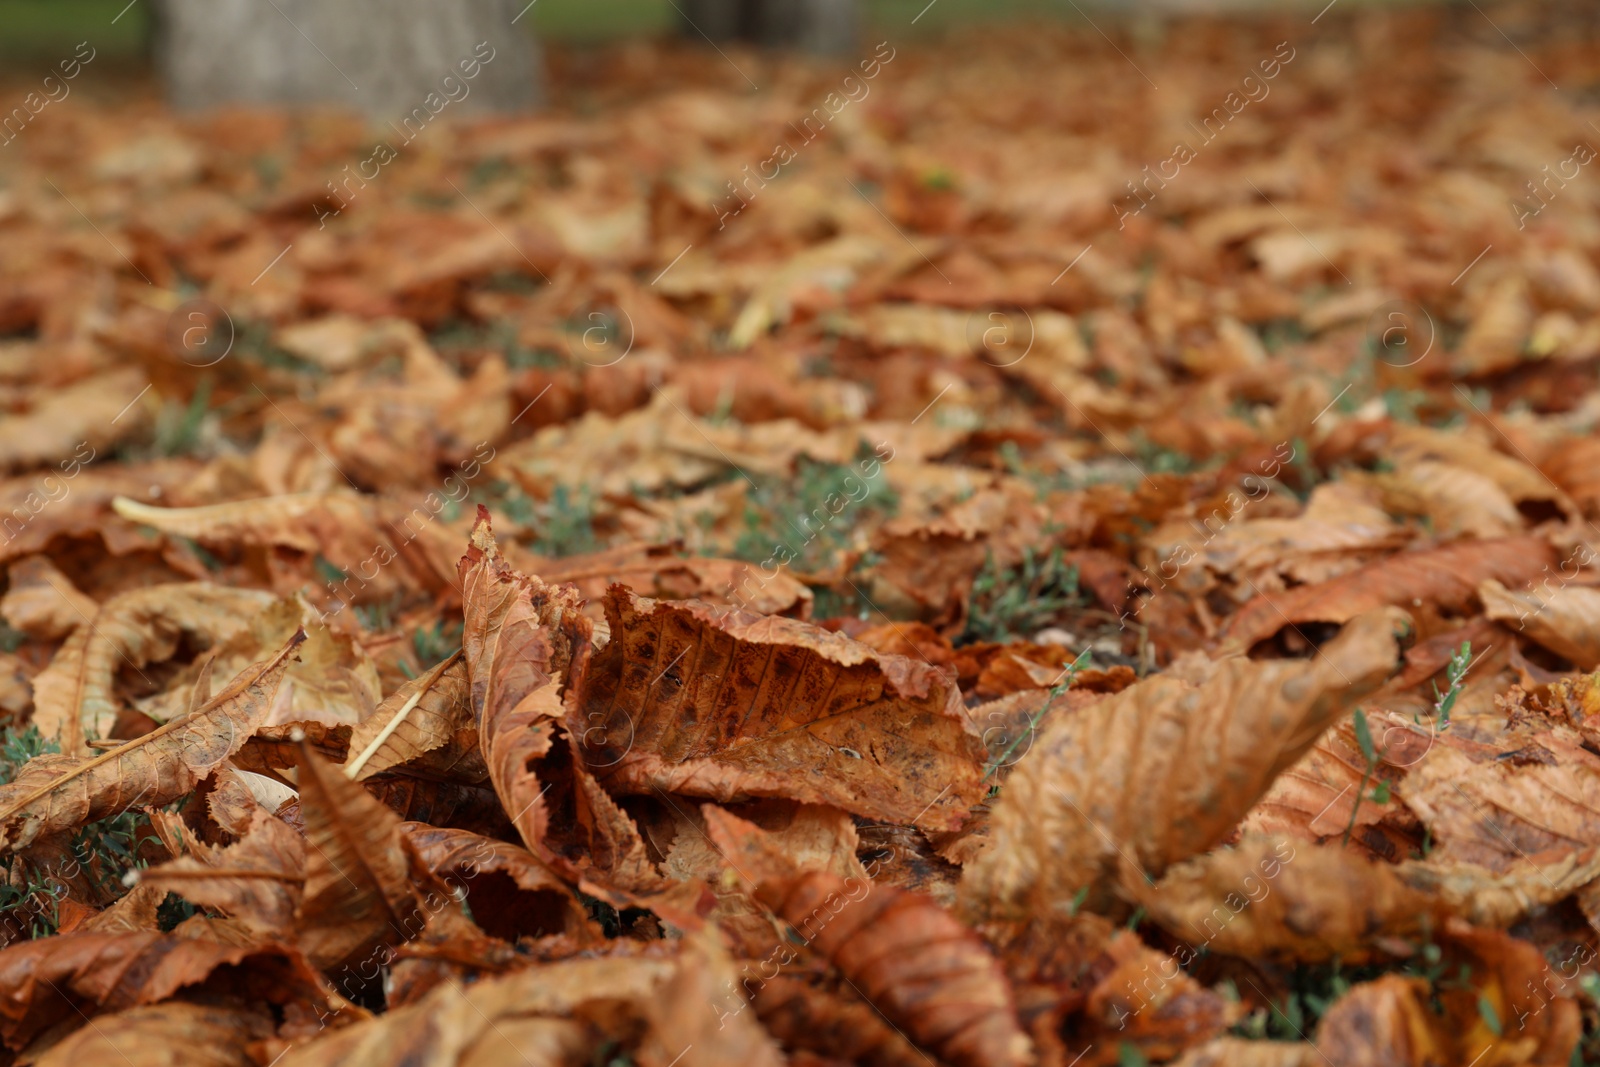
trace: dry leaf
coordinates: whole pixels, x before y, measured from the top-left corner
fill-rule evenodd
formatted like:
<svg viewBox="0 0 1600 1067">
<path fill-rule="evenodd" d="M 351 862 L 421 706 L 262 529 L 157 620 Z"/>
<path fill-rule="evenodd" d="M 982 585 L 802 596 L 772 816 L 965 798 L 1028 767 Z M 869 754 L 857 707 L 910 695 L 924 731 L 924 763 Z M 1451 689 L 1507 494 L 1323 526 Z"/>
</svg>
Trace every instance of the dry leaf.
<svg viewBox="0 0 1600 1067">
<path fill-rule="evenodd" d="M 69 579 L 45 556 L 28 556 L 13 562 L 8 569 L 9 587 L 4 597 L 0 597 L 0 615 L 14 629 L 43 640 L 56 640 L 65 636 L 84 622 L 93 619 L 99 610 L 99 605 L 74 587 Z"/>
<path fill-rule="evenodd" d="M 1173 866 L 1154 886 L 1132 871 L 1123 871 L 1122 890 L 1186 946 L 1191 960 L 1200 948 L 1237 956 L 1281 956 L 1308 962 L 1359 956 L 1374 938 L 1413 936 L 1431 927 L 1441 911 L 1439 898 L 1409 884 L 1395 867 L 1373 862 L 1335 846 L 1316 846 L 1303 841 L 1249 835 L 1234 848 L 1221 849 Z"/>
<path fill-rule="evenodd" d="M 299 780 L 306 844 L 304 893 L 299 916 L 302 947 L 318 967 L 332 968 L 383 942 L 415 936 L 423 928 L 418 895 L 410 877 L 408 855 L 401 836 L 401 820 L 302 742 Z"/>
<path fill-rule="evenodd" d="M 1488 618 L 1516 624 L 1515 630 L 1569 660 L 1581 670 L 1591 670 L 1600 665 L 1600 590 L 1587 587 L 1563 585 L 1553 588 L 1548 579 L 1534 587 L 1513 591 L 1492 578 L 1479 585 L 1478 593 Z"/>
<path fill-rule="evenodd" d="M 84 1064 L 116 1063 L 132 1067 L 153 1067 L 174 1062 L 175 1049 L 184 1049 L 183 1062 L 194 1067 L 257 1067 L 251 1046 L 273 1035 L 273 1021 L 269 1012 L 261 1009 L 228 1008 L 177 1001 L 133 1008 L 100 1018 L 54 1045 L 34 1063 L 39 1067 L 80 1067 Z"/>
<path fill-rule="evenodd" d="M 468 698 L 467 669 L 458 652 L 387 697 L 369 717 L 361 721 L 351 732 L 349 757 L 344 773 L 356 782 L 413 763 L 435 774 L 444 774 L 466 781 L 483 781 L 487 774 L 477 750 L 477 733 Z"/>
<path fill-rule="evenodd" d="M 821 870 L 799 871 L 762 829 L 707 804 L 703 809 L 712 836 L 736 870 L 752 872 L 754 896 L 792 926 L 802 943 L 830 962 L 874 1006 L 922 1046 L 953 1065 L 1024 1064 L 1030 1056 L 1030 1044 L 1018 1025 L 1010 991 L 998 962 L 978 937 L 933 901 L 919 894 Z"/>
<path fill-rule="evenodd" d="M 860 644 L 794 620 L 721 612 L 700 604 L 655 602 L 615 589 L 606 600 L 611 639 L 576 680 L 580 698 L 568 721 L 588 764 L 609 787 L 625 792 L 660 790 L 728 801 L 770 795 L 836 807 L 871 818 L 953 830 L 983 793 L 983 748 L 955 687 L 941 672 L 905 657 L 880 655 Z"/>
<path fill-rule="evenodd" d="M 1119 857 L 1156 877 L 1169 865 L 1214 846 L 1283 771 L 1361 696 L 1383 682 L 1396 664 L 1397 613 L 1379 612 L 1358 618 L 1310 661 L 1222 661 L 1199 687 L 1159 675 L 1095 703 L 1047 728 L 1007 779 L 992 816 L 989 848 L 964 870 L 961 907 L 972 916 L 1010 917 L 1065 908 L 1086 887 L 1093 896 Z"/>
<path fill-rule="evenodd" d="M 1431 1004 L 1428 982 L 1392 974 L 1354 987 L 1330 1008 L 1318 1028 L 1313 1042 L 1335 1064 L 1425 1066 L 1436 1063 L 1562 1067 L 1569 1062 L 1581 1032 L 1579 1005 L 1561 988 L 1568 983 L 1552 973 L 1543 955 L 1533 945 L 1494 931 L 1478 931 L 1453 920 L 1441 940 L 1445 970 L 1463 976 L 1459 985 L 1433 991 L 1431 999 L 1442 1004 L 1442 1014 Z"/>
<path fill-rule="evenodd" d="M 1247 649 L 1285 627 L 1314 622 L 1345 623 L 1362 613 L 1390 604 L 1406 608 L 1425 603 L 1456 614 L 1465 611 L 1474 599 L 1479 583 L 1492 578 L 1518 588 L 1532 581 L 1557 559 L 1554 548 L 1542 539 L 1525 537 L 1458 543 L 1435 549 L 1399 553 L 1323 584 L 1304 586 L 1282 593 L 1260 595 L 1231 616 L 1226 635 L 1230 642 Z"/>
<path fill-rule="evenodd" d="M 214 644 L 237 632 L 271 597 L 260 592 L 201 583 L 186 583 L 135 590 L 111 599 L 77 628 L 36 682 L 36 722 L 45 736 L 60 738 L 63 753 L 77 753 L 86 739 L 109 737 L 121 705 L 112 688 L 115 673 L 126 664 L 137 669 L 172 656 L 184 634 L 204 645 Z"/>
<path fill-rule="evenodd" d="M 295 1001 L 322 1004 L 315 978 L 298 956 L 274 946 L 234 946 L 154 932 L 119 934 L 79 933 L 29 942 L 0 950 L 0 988 L 5 994 L 0 1012 L 0 1034 L 8 1048 L 21 1049 L 56 1022 L 157 1003 L 186 987 L 202 984 L 220 968 L 246 964 L 225 973 L 227 985 L 260 1001 L 281 1005 Z"/>
<path fill-rule="evenodd" d="M 28 763 L 12 783 L 0 788 L 0 833 L 7 848 L 17 851 L 44 835 L 78 827 L 87 822 L 137 807 L 160 807 L 185 795 L 241 746 L 270 713 L 281 681 L 304 635 L 298 632 L 273 658 L 243 671 L 201 711 L 186 719 L 179 719 L 96 757 L 41 756 Z"/>
</svg>

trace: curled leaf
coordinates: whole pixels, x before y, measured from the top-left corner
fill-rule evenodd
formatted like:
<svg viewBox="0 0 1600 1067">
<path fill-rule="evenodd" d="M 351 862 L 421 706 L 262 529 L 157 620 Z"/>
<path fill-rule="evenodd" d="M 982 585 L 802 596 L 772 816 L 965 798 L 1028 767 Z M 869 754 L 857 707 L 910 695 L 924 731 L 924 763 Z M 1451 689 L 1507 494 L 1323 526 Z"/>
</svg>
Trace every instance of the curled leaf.
<svg viewBox="0 0 1600 1067">
<path fill-rule="evenodd" d="M 1027 1063 L 1032 1046 L 1019 1026 L 1009 985 L 998 961 L 977 935 L 925 895 L 823 870 L 796 871 L 761 829 L 709 804 L 703 808 L 711 837 L 739 870 L 741 857 L 753 860 L 754 896 L 792 926 L 799 940 L 829 962 L 873 1005 L 917 1043 L 956 1067 L 993 1067 Z"/>
<path fill-rule="evenodd" d="M 190 1067 L 257 1067 L 251 1045 L 273 1036 L 272 1014 L 261 1008 L 230 1008 L 175 1001 L 130 1009 L 105 1016 L 67 1036 L 35 1062 L 36 1067 L 81 1067 L 85 1064 L 117 1064 L 126 1067 L 158 1067 L 172 1063 L 176 1049 L 184 1049 L 184 1063 Z"/>
<path fill-rule="evenodd" d="M 1332 580 L 1279 593 L 1263 594 L 1250 601 L 1229 620 L 1226 639 L 1245 650 L 1287 626 L 1314 622 L 1345 623 L 1363 613 L 1389 605 L 1408 607 L 1418 603 L 1433 604 L 1446 611 L 1461 613 L 1475 600 L 1479 583 L 1491 578 L 1517 588 L 1535 580 L 1543 569 L 1558 562 L 1555 550 L 1547 540 L 1534 537 L 1512 537 L 1494 540 L 1461 542 L 1438 548 L 1398 553 Z"/>
<path fill-rule="evenodd" d="M 169 723 L 92 759 L 67 756 L 41 756 L 28 763 L 13 783 L 0 788 L 0 844 L 16 851 L 40 837 L 140 806 L 157 808 L 184 796 L 241 746 L 269 715 L 288 665 L 305 635 L 300 631 L 269 660 L 244 671 L 198 713 Z"/>
<path fill-rule="evenodd" d="M 614 587 L 606 601 L 611 640 L 589 662 L 578 684 L 580 699 L 568 722 L 590 768 L 611 788 L 631 793 L 657 789 L 727 801 L 767 795 L 832 806 L 871 818 L 951 830 L 959 826 L 968 807 L 983 797 L 984 749 L 953 681 L 924 662 L 876 652 L 851 640 L 796 620 L 720 611 L 694 602 L 655 602 Z"/>
<path fill-rule="evenodd" d="M 274 946 L 230 945 L 155 932 L 119 934 L 79 933 L 21 943 L 0 951 L 0 1038 L 11 1050 L 25 1047 L 36 1035 L 59 1022 L 161 1002 L 183 988 L 203 983 L 222 967 L 245 964 L 224 974 L 226 986 L 262 1001 L 281 1005 L 295 1001 L 317 1005 L 325 1003 L 315 978 L 298 955 Z"/>
<path fill-rule="evenodd" d="M 466 665 L 457 652 L 426 673 L 402 686 L 352 729 L 345 774 L 356 782 L 429 756 L 428 769 L 438 772 L 440 762 L 467 780 L 481 780 L 485 773 L 476 750 L 476 728 L 470 713 Z"/>
<path fill-rule="evenodd" d="M 87 739 L 108 737 L 121 706 L 112 689 L 115 673 L 128 664 L 137 669 L 172 656 L 184 634 L 204 645 L 220 642 L 245 626 L 249 618 L 272 600 L 271 594 L 204 583 L 180 583 L 136 589 L 111 598 L 92 617 L 84 619 L 35 682 L 36 700 L 35 720 L 44 736 L 60 738 L 63 753 L 76 754 Z"/>
<path fill-rule="evenodd" d="M 1086 886 L 1092 896 L 1119 860 L 1157 876 L 1169 865 L 1214 846 L 1283 771 L 1358 699 L 1381 683 L 1395 667 L 1397 615 L 1382 611 L 1359 618 L 1309 661 L 1224 660 L 1197 686 L 1167 675 L 1150 678 L 1050 724 L 1006 781 L 992 814 L 989 847 L 965 870 L 959 898 L 968 915 L 1012 918 L 1066 906 Z"/>
</svg>

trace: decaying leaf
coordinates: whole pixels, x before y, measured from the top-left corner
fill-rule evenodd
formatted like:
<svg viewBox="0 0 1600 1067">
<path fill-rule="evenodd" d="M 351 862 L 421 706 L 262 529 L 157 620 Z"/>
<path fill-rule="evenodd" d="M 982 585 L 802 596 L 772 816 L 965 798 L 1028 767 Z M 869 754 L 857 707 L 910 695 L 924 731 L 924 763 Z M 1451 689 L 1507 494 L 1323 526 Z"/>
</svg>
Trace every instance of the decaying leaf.
<svg viewBox="0 0 1600 1067">
<path fill-rule="evenodd" d="M 1371 861 L 1340 848 L 1254 835 L 1245 837 L 1237 847 L 1218 850 L 1174 866 L 1153 886 L 1135 872 L 1125 872 L 1121 888 L 1194 953 L 1197 946 L 1236 956 L 1279 956 L 1308 961 L 1358 956 L 1373 938 L 1412 936 L 1432 927 L 1440 917 L 1442 900 L 1411 885 L 1391 866 Z"/>
<path fill-rule="evenodd" d="M 1392 974 L 1356 986 L 1329 1009 L 1312 1040 L 1332 1063 L 1358 1065 L 1398 1064 L 1404 1067 L 1423 1067 L 1435 1063 L 1521 1064 L 1560 1067 L 1570 1061 L 1580 1033 L 1579 1010 L 1569 976 L 1551 967 L 1535 946 L 1494 931 L 1477 931 L 1454 920 L 1447 928 L 1441 944 L 1445 967 L 1463 976 L 1460 985 L 1431 992 L 1442 1007 L 1442 1014 L 1432 1005 L 1427 981 Z"/>
<path fill-rule="evenodd" d="M 300 908 L 301 942 L 309 958 L 319 966 L 331 968 L 388 939 L 404 939 L 421 931 L 423 918 L 416 890 L 409 875 L 409 860 L 400 829 L 400 819 L 302 743 L 300 768 L 300 813 L 304 820 L 307 849 L 303 900 Z"/>
<path fill-rule="evenodd" d="M 630 793 L 658 789 L 728 801 L 757 796 L 780 796 L 809 803 L 829 804 L 863 816 L 948 829 L 958 827 L 966 808 L 982 796 L 983 748 L 954 686 L 936 670 L 906 657 L 882 655 L 842 637 L 793 620 L 716 611 L 704 605 L 651 601 L 614 589 L 606 600 L 611 639 L 578 680 L 579 698 L 568 724 L 584 744 L 584 758 L 609 787 Z"/>
<path fill-rule="evenodd" d="M 286 937 L 292 934 L 306 876 L 306 843 L 302 837 L 282 821 L 264 810 L 258 811 L 235 844 L 213 849 L 197 842 L 190 854 L 140 873 L 138 884 L 154 886 L 229 917 L 264 937 Z"/>
<path fill-rule="evenodd" d="M 476 726 L 470 715 L 466 665 L 457 654 L 446 659 L 432 670 L 401 687 L 351 730 L 350 757 L 344 768 L 346 775 L 357 782 L 410 763 L 425 761 L 427 770 L 471 781 L 483 781 L 482 759 L 476 752 Z"/>
<path fill-rule="evenodd" d="M 1469 863 L 1497 873 L 1533 869 L 1553 858 L 1600 845 L 1600 760 L 1581 746 L 1573 735 L 1547 731 L 1519 736 L 1508 760 L 1491 746 L 1435 745 L 1401 783 L 1400 796 L 1430 830 L 1435 844 L 1429 857 L 1439 861 Z"/>
<path fill-rule="evenodd" d="M 299 1002 L 320 1007 L 327 1004 L 314 977 L 299 956 L 273 946 L 237 946 L 155 932 L 119 934 L 83 933 L 24 943 L 0 950 L 0 990 L 5 994 L 0 1012 L 0 1037 L 11 1050 L 25 1047 L 34 1037 L 59 1021 L 158 1003 L 183 988 L 207 983 L 277 1005 Z"/>
<path fill-rule="evenodd" d="M 712 1004 L 703 998 L 717 990 L 699 978 L 705 951 L 691 939 L 680 951 L 574 960 L 538 966 L 504 977 L 483 980 L 466 987 L 450 980 L 418 1003 L 388 1012 L 383 1017 L 344 1028 L 284 1056 L 281 1067 L 377 1067 L 403 1062 L 429 1067 L 489 1067 L 500 1062 L 563 1065 L 578 1061 L 607 1037 L 616 1049 L 647 1054 L 641 1062 L 666 1063 L 685 1051 L 683 1042 L 664 1054 L 661 1050 L 689 1029 L 688 1044 L 698 1033 L 700 1051 L 709 1061 L 774 1065 L 781 1062 L 750 1014 L 732 1016 L 721 1031 Z M 655 1002 L 673 1003 L 690 991 L 695 995 L 670 1021 L 662 1018 Z M 687 980 L 681 972 L 694 968 Z"/>
<path fill-rule="evenodd" d="M 923 895 L 821 870 L 799 871 L 758 827 L 707 804 L 704 810 L 710 833 L 735 869 L 755 880 L 753 895 L 791 926 L 802 944 L 830 962 L 874 1006 L 924 1048 L 955 1065 L 1020 1064 L 1027 1062 L 1031 1046 L 1018 1024 L 1008 985 L 996 959 L 979 939 L 948 912 Z"/>
<path fill-rule="evenodd" d="M 1047 727 L 1009 777 L 995 806 L 987 850 L 965 869 L 960 900 L 967 915 L 1005 917 L 1064 908 L 1086 887 L 1092 896 L 1120 857 L 1150 876 L 1217 843 L 1275 779 L 1360 697 L 1382 683 L 1396 664 L 1397 613 L 1379 612 L 1359 617 L 1310 661 L 1263 662 L 1223 660 L 1200 686 L 1158 675 Z"/>
<path fill-rule="evenodd" d="M 28 556 L 13 562 L 8 569 L 8 588 L 4 597 L 0 597 L 0 614 L 12 628 L 40 639 L 53 640 L 66 636 L 98 613 L 99 605 L 72 585 L 71 581 L 46 556 Z"/>
<path fill-rule="evenodd" d="M 465 891 L 468 908 L 485 932 L 512 942 L 521 935 L 538 936 L 566 933 L 581 938 L 590 937 L 589 920 L 577 898 L 559 877 L 533 855 L 515 845 L 462 830 L 435 827 L 418 823 L 403 823 L 400 830 L 422 863 L 447 886 L 459 886 Z"/>
<path fill-rule="evenodd" d="M 1461 542 L 1434 549 L 1412 551 L 1391 556 L 1326 583 L 1305 586 L 1283 593 L 1263 594 L 1241 608 L 1229 621 L 1227 639 L 1246 649 L 1286 627 L 1310 623 L 1345 623 L 1360 614 L 1389 604 L 1407 608 L 1424 603 L 1459 614 L 1476 598 L 1479 583 L 1492 578 L 1515 588 L 1530 583 L 1559 560 L 1552 545 L 1541 538 L 1517 537 L 1494 540 Z"/>
<path fill-rule="evenodd" d="M 304 635 L 299 632 L 269 660 L 246 669 L 200 711 L 187 718 L 174 721 L 96 757 L 42 756 L 31 761 L 11 784 L 0 788 L 0 840 L 15 852 L 41 836 L 78 827 L 86 822 L 137 807 L 160 807 L 185 795 L 242 745 L 271 712 L 280 683 Z"/>
<path fill-rule="evenodd" d="M 472 714 L 491 782 L 528 848 L 543 859 L 560 862 L 545 843 L 549 812 L 543 797 L 548 785 L 541 785 L 531 763 L 550 752 L 553 730 L 562 718 L 560 675 L 569 671 L 574 653 L 585 646 L 592 630 L 571 587 L 551 589 L 537 578 L 519 574 L 498 554 L 486 512 L 480 512 L 468 551 L 460 563 L 465 611 L 463 643 Z"/>
<path fill-rule="evenodd" d="M 186 583 L 135 590 L 101 604 L 100 611 L 80 624 L 35 683 L 37 707 L 34 718 L 44 735 L 61 739 L 63 753 L 76 754 L 86 739 L 109 737 L 121 704 L 113 691 L 113 675 L 126 664 L 136 670 L 172 655 L 184 633 L 205 644 L 217 643 L 236 632 L 272 597 L 256 591 L 201 583 Z"/>
<path fill-rule="evenodd" d="M 1513 591 L 1493 579 L 1483 581 L 1478 590 L 1488 618 L 1503 621 L 1536 642 L 1565 657 L 1581 670 L 1591 670 L 1600 665 L 1600 589 L 1557 584 L 1547 578 L 1536 586 Z"/>
<path fill-rule="evenodd" d="M 65 1038 L 34 1062 L 40 1067 L 80 1067 L 84 1064 L 113 1063 L 142 1067 L 171 1063 L 177 1049 L 183 1049 L 184 1062 L 195 1067 L 256 1067 L 251 1045 L 271 1037 L 273 1029 L 271 1014 L 259 1008 L 229 1008 L 177 1001 L 127 1009 L 101 1018 Z"/>
</svg>

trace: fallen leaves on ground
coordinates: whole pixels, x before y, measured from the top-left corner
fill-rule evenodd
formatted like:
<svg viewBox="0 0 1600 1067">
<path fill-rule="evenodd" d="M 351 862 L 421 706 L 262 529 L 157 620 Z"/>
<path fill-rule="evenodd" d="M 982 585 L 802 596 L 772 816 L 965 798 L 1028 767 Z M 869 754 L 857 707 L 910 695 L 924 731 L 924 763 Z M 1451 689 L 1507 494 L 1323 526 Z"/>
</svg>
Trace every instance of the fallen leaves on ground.
<svg viewBox="0 0 1600 1067">
<path fill-rule="evenodd" d="M 663 41 L 553 48 L 550 111 L 432 124 L 374 178 L 352 176 L 387 129 L 333 113 L 169 114 L 143 84 L 32 114 L 0 189 L 0 1033 L 6 1062 L 254 1065 L 1039 1065 L 1567 1064 L 1600 1060 L 1600 573 L 1595 566 L 1600 279 L 1574 146 L 1592 142 L 1593 28 L 1568 4 L 1469 10 L 1340 5 L 1314 19 L 1160 17 L 937 34 L 891 26 L 848 100 L 830 68 L 797 56 Z M 233 338 L 225 357 L 188 350 L 195 313 Z M 778 164 L 773 136 L 805 143 Z"/>
</svg>

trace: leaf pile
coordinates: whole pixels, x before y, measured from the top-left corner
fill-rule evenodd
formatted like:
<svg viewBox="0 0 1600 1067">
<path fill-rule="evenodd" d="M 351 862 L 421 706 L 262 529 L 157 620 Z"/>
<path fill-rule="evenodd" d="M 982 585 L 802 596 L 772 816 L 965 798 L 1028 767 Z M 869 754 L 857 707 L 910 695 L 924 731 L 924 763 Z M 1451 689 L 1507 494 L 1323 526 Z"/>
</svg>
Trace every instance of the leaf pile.
<svg viewBox="0 0 1600 1067">
<path fill-rule="evenodd" d="M 142 95 L 73 98 L 26 127 L 0 167 L 0 1064 L 627 1065 L 1545 1065 L 1600 1062 L 1600 448 L 1600 202 L 1590 190 L 1600 50 L 1581 8 L 1530 4 L 1484 10 L 1337 8 L 1319 15 L 1045 27 L 885 41 L 848 105 L 835 70 L 783 56 L 642 42 L 554 58 L 556 106 L 545 114 L 432 125 L 371 179 L 342 176 L 390 132 L 335 114 L 170 115 Z M 778 138 L 795 145 L 778 178 L 754 178 Z"/>
</svg>

